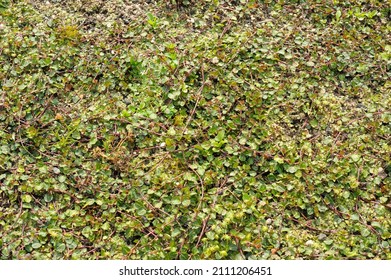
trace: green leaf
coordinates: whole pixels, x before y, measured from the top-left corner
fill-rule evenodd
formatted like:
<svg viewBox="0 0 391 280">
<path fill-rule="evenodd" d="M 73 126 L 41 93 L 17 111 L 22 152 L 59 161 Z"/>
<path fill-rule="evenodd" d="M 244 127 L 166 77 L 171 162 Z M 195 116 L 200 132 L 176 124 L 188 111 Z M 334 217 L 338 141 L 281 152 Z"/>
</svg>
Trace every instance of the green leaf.
<svg viewBox="0 0 391 280">
<path fill-rule="evenodd" d="M 316 128 L 318 125 L 318 121 L 316 119 L 312 119 L 310 122 L 310 125 L 314 128 Z"/>
<path fill-rule="evenodd" d="M 336 13 L 336 20 L 339 21 L 339 18 L 340 20 L 342 13 L 340 12 L 342 11 L 338 9 Z"/>
<path fill-rule="evenodd" d="M 324 240 L 324 242 L 326 245 L 330 245 L 333 244 L 334 241 L 331 239 L 328 239 Z"/>
<path fill-rule="evenodd" d="M 283 164 L 284 163 L 284 159 L 282 159 L 282 158 L 278 156 L 274 156 L 274 161 L 275 161 L 280 164 Z"/>
<path fill-rule="evenodd" d="M 205 234 L 208 239 L 213 240 L 215 239 L 215 233 L 210 231 L 209 232 L 205 232 L 207 233 Z"/>
<path fill-rule="evenodd" d="M 171 138 L 166 138 L 165 141 L 165 145 L 166 143 L 167 150 L 171 151 L 175 150 L 176 144 L 176 142 Z"/>
<path fill-rule="evenodd" d="M 355 214 L 353 214 L 350 216 L 353 221 L 359 221 L 360 220 L 359 215 L 354 213 Z"/>
<path fill-rule="evenodd" d="M 10 149 L 8 145 L 2 145 L 0 148 L 0 152 L 3 154 L 8 154 L 10 151 Z"/>
<path fill-rule="evenodd" d="M 83 228 L 82 231 L 82 235 L 86 237 L 86 238 L 90 238 L 91 237 L 93 233 L 91 227 L 89 226 L 87 226 Z"/>
<path fill-rule="evenodd" d="M 187 207 L 191 204 L 191 200 L 190 199 L 186 199 L 182 201 L 182 205 L 186 207 Z"/>
<path fill-rule="evenodd" d="M 351 155 L 351 157 L 354 162 L 358 162 L 360 160 L 361 156 L 358 154 L 355 154 Z"/>
<path fill-rule="evenodd" d="M 29 195 L 23 195 L 22 198 L 23 201 L 27 203 L 30 203 L 32 201 L 32 197 Z"/>
<path fill-rule="evenodd" d="M 175 205 L 180 205 L 182 203 L 180 198 L 178 197 L 174 197 L 171 201 L 172 204 Z"/>
<path fill-rule="evenodd" d="M 49 235 L 53 237 L 57 237 L 62 235 L 62 230 L 59 228 L 52 228 L 48 229 L 48 231 Z"/>
<path fill-rule="evenodd" d="M 65 182 L 66 181 L 66 177 L 62 175 L 58 177 L 58 181 L 61 183 Z"/>
<path fill-rule="evenodd" d="M 31 126 L 27 129 L 26 133 L 27 131 L 27 137 L 31 139 L 32 139 L 38 135 L 38 131 L 35 127 Z"/>
<path fill-rule="evenodd" d="M 176 237 L 180 235 L 181 234 L 181 230 L 179 228 L 175 228 L 172 233 L 171 236 L 172 237 Z"/>
<path fill-rule="evenodd" d="M 361 231 L 361 235 L 364 237 L 368 237 L 371 233 L 369 229 L 367 228 L 363 228 Z"/>
<path fill-rule="evenodd" d="M 295 173 L 298 169 L 298 167 L 296 166 L 290 166 L 285 170 L 290 173 Z"/>
<path fill-rule="evenodd" d="M 58 244 L 55 248 L 55 251 L 59 253 L 61 253 L 65 251 L 66 249 L 66 245 L 64 243 L 60 243 L 62 244 Z"/>
<path fill-rule="evenodd" d="M 45 194 L 44 197 L 45 202 L 49 203 L 50 202 L 53 200 L 53 195 L 51 194 Z"/>
<path fill-rule="evenodd" d="M 280 192 L 285 192 L 285 188 L 283 186 L 279 185 L 275 185 L 274 188 L 276 190 Z"/>
<path fill-rule="evenodd" d="M 223 131 L 219 131 L 215 139 L 216 139 L 216 141 L 220 142 L 225 139 L 225 132 Z"/>
<path fill-rule="evenodd" d="M 110 227 L 110 223 L 109 222 L 105 222 L 102 226 L 101 228 L 104 230 L 108 230 L 112 227 Z"/>
<path fill-rule="evenodd" d="M 41 247 L 42 246 L 41 243 L 37 242 L 36 242 L 31 245 L 33 249 L 37 249 Z"/>
<path fill-rule="evenodd" d="M 242 195 L 244 203 L 245 202 L 246 202 L 252 199 L 250 195 L 247 193 L 243 193 Z"/>
</svg>

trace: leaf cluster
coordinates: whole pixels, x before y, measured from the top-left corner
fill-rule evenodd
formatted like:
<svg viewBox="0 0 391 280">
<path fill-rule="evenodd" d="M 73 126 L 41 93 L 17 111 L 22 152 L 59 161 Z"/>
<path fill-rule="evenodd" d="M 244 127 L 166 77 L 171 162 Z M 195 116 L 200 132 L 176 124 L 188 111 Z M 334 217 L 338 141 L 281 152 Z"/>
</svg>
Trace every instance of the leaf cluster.
<svg viewBox="0 0 391 280">
<path fill-rule="evenodd" d="M 0 246 L 2 259 L 390 259 L 390 177 L 391 167 L 390 129 L 391 108 L 389 7 L 382 1 L 215 1 L 209 0 L 186 3 L 178 10 L 166 1 L 82 1 L 0 1 Z"/>
</svg>

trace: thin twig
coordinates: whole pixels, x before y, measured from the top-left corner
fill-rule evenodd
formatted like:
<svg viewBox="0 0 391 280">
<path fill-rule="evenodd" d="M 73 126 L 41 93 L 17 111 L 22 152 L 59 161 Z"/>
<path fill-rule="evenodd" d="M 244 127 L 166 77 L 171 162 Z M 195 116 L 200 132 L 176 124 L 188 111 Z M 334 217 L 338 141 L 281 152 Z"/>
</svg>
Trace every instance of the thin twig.
<svg viewBox="0 0 391 280">
<path fill-rule="evenodd" d="M 195 170 L 190 166 L 188 166 L 197 176 L 199 179 L 201 186 L 201 196 L 197 209 L 199 210 L 203 201 L 204 195 L 204 186 L 203 181 L 201 177 L 196 170 Z"/>
<path fill-rule="evenodd" d="M 182 132 L 182 136 L 185 133 L 188 126 L 192 119 L 197 107 L 200 100 L 202 96 L 201 94 L 203 90 L 205 83 L 204 70 L 202 64 L 201 66 L 202 84 L 200 88 L 198 89 L 197 94 L 198 95 L 196 101 L 196 103 L 192 110 L 190 115 L 186 122 L 185 126 Z"/>
<path fill-rule="evenodd" d="M 198 248 L 202 238 L 205 235 L 207 224 L 211 215 L 210 212 L 207 217 L 203 220 L 203 225 L 200 233 L 195 247 Z M 210 208 L 210 209 L 214 209 L 216 204 L 218 195 L 219 195 L 221 190 L 223 189 L 226 184 L 227 180 L 228 182 L 228 177 L 225 177 L 223 182 L 221 183 L 216 191 L 216 195 L 214 199 Z"/>
</svg>

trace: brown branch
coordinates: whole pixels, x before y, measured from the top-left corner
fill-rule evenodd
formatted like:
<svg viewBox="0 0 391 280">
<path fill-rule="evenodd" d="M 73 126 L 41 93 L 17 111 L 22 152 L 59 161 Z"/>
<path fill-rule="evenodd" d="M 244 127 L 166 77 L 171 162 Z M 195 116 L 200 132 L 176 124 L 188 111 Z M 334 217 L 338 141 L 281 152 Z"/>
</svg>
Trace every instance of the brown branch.
<svg viewBox="0 0 391 280">
<path fill-rule="evenodd" d="M 235 241 L 239 252 L 242 258 L 245 260 L 246 258 L 242 249 L 240 245 L 240 239 L 239 241 L 238 237 L 235 236 Z"/>
<path fill-rule="evenodd" d="M 290 219 L 300 224 L 300 225 L 305 227 L 313 231 L 322 232 L 331 233 L 335 233 L 335 230 L 320 229 L 310 226 L 308 222 L 305 224 L 301 223 L 300 221 L 294 218 L 288 218 Z"/>
<path fill-rule="evenodd" d="M 206 231 L 206 227 L 210 217 L 210 213 L 203 221 L 203 226 L 200 234 L 199 234 L 197 242 L 195 247 L 198 248 L 201 240 L 204 235 Z"/>
<path fill-rule="evenodd" d="M 196 95 L 197 95 L 196 103 L 192 110 L 190 115 L 186 122 L 185 126 L 182 132 L 182 136 L 184 134 L 186 130 L 192 119 L 197 107 L 200 100 L 202 96 L 201 94 L 205 85 L 205 79 L 203 66 L 201 65 L 202 84 L 198 90 Z"/>
</svg>

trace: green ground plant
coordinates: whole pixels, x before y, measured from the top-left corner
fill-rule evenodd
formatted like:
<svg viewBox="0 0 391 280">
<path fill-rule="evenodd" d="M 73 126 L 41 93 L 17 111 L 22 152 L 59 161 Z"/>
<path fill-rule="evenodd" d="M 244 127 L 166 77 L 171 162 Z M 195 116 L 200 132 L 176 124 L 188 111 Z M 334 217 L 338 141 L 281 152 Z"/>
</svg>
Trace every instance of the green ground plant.
<svg viewBox="0 0 391 280">
<path fill-rule="evenodd" d="M 391 149 L 390 8 L 385 1 L 317 1 L 204 0 L 191 4 L 185 1 L 179 10 L 172 1 L 0 1 L 0 241 L 1 259 L 390 259 L 391 202 L 390 197 Z"/>
</svg>

